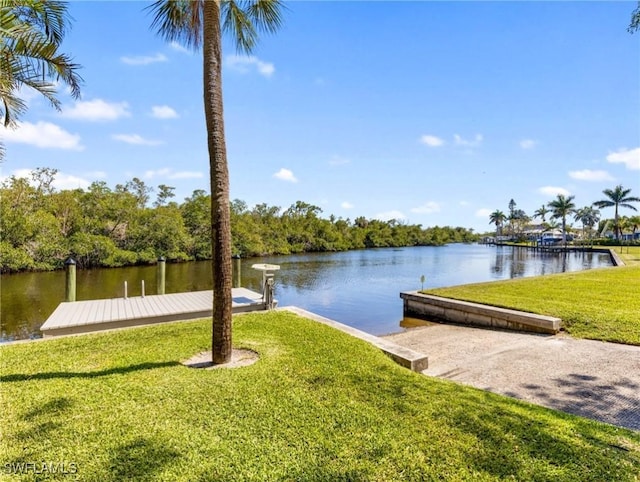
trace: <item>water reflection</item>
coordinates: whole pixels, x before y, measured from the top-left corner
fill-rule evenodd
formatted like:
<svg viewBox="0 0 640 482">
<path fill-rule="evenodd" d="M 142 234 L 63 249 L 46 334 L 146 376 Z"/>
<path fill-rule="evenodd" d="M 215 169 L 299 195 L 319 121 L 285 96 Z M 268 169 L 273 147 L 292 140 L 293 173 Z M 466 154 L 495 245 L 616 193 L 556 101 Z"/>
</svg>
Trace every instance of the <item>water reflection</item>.
<svg viewBox="0 0 640 482">
<path fill-rule="evenodd" d="M 295 305 L 374 334 L 382 334 L 398 331 L 402 313 L 401 291 L 421 289 L 420 276 L 425 275 L 425 288 L 445 286 L 578 270 L 611 265 L 608 255 L 600 253 L 578 253 L 556 254 L 516 248 L 473 245 L 451 245 L 443 247 L 422 247 L 398 249 L 380 249 L 345 252 L 266 257 L 241 260 L 242 286 L 261 292 L 261 273 L 250 268 L 255 263 L 277 264 L 281 266 L 275 277 L 275 295 L 281 306 Z M 3 340 L 39 336 L 39 327 L 64 298 L 65 276 L 63 272 L 2 275 L 0 286 L 1 290 L 0 319 L 2 323 L 1 334 Z M 123 297 L 123 283 L 127 280 L 129 296 L 140 296 L 143 279 L 147 296 L 156 293 L 156 266 L 113 269 L 80 270 L 77 274 L 77 300 Z M 212 289 L 212 275 L 209 261 L 166 265 L 166 293 Z"/>
</svg>

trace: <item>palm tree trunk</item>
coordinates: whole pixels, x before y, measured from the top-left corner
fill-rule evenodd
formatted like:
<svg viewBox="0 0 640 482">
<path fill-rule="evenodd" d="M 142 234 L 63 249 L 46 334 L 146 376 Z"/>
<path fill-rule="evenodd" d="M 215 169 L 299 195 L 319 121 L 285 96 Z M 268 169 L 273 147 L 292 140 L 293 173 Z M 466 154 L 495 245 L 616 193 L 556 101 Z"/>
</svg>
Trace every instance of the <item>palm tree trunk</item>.
<svg viewBox="0 0 640 482">
<path fill-rule="evenodd" d="M 221 364 L 230 361 L 232 352 L 232 292 L 230 209 L 229 198 L 229 177 L 226 153 L 223 112 L 222 83 L 222 47 L 220 17 L 220 0 L 203 2 L 203 46 L 204 100 L 210 168 L 211 202 L 211 226 L 213 289 L 212 350 L 212 359 L 214 364 Z"/>
</svg>

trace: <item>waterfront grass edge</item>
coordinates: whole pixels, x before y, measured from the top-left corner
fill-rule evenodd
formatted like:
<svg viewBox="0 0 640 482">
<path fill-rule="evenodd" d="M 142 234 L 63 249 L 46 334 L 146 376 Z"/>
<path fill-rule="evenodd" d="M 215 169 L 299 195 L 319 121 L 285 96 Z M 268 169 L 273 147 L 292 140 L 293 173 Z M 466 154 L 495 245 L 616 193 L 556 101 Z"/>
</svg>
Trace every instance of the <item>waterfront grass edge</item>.
<svg viewBox="0 0 640 482">
<path fill-rule="evenodd" d="M 613 268 L 601 268 L 584 271 L 455 286 L 425 290 L 421 292 L 444 297 L 562 318 L 562 327 L 566 332 L 575 337 L 635 345 L 640 345 L 640 299 L 637 295 L 640 291 L 640 246 L 615 252 L 624 260 L 625 265 Z"/>
</svg>

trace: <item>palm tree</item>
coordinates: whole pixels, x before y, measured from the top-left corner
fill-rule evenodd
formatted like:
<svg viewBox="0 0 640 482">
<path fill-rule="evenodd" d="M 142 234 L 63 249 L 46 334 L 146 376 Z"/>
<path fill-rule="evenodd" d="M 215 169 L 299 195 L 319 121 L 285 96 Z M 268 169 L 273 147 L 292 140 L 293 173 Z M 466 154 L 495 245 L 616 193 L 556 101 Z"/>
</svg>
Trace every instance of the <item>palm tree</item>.
<svg viewBox="0 0 640 482">
<path fill-rule="evenodd" d="M 496 224 L 496 242 L 498 237 L 501 233 L 501 229 L 503 225 L 507 218 L 504 212 L 497 210 L 490 214 L 489 218 L 490 220 L 489 224 Z"/>
<path fill-rule="evenodd" d="M 566 197 L 562 194 L 558 194 L 556 199 L 548 203 L 548 206 L 551 210 L 552 217 L 558 219 L 562 219 L 562 242 L 566 245 L 566 217 L 575 211 L 575 204 L 572 202 L 575 196 L 570 196 Z"/>
<path fill-rule="evenodd" d="M 633 229 L 633 225 L 629 217 L 625 216 L 621 216 L 619 220 L 619 230 L 620 234 L 624 237 L 625 230 L 626 231 L 632 231 Z"/>
<path fill-rule="evenodd" d="M 608 207 L 615 207 L 614 224 L 614 230 L 616 238 L 619 242 L 620 231 L 619 226 L 619 215 L 618 213 L 619 207 L 623 207 L 637 211 L 637 208 L 629 203 L 636 202 L 640 202 L 640 198 L 631 196 L 628 196 L 632 189 L 624 189 L 621 184 L 612 189 L 605 189 L 603 192 L 607 198 L 593 203 L 593 205 L 601 209 Z"/>
<path fill-rule="evenodd" d="M 69 23 L 66 2 L 55 0 L 0 0 L 0 118 L 5 127 L 16 127 L 18 119 L 26 110 L 26 103 L 17 96 L 21 88 L 30 88 L 47 98 L 53 107 L 60 111 L 60 103 L 56 96 L 56 81 L 60 80 L 69 87 L 73 98 L 79 97 L 81 79 L 77 73 L 79 65 L 72 62 L 70 57 L 59 52 L 60 47 Z M 0 161 L 3 157 L 4 149 L 0 143 Z"/>
<path fill-rule="evenodd" d="M 230 32 L 239 51 L 247 53 L 255 46 L 259 31 L 273 33 L 281 25 L 281 0 L 248 0 L 244 1 L 224 0 L 157 0 L 149 6 L 154 16 L 152 27 L 157 33 L 168 41 L 176 41 L 196 50 L 202 47 L 203 55 L 204 105 L 210 168 L 211 202 L 211 229 L 213 277 L 212 360 L 215 365 L 230 361 L 232 353 L 232 281 L 229 178 L 224 129 L 222 86 L 222 30 Z"/>
<path fill-rule="evenodd" d="M 596 209 L 592 206 L 585 206 L 585 207 L 578 209 L 575 213 L 574 219 L 582 223 L 583 229 L 583 237 L 585 227 L 588 227 L 589 239 L 591 239 L 591 235 L 594 224 L 595 225 L 599 222 L 600 218 L 600 211 Z"/>
<path fill-rule="evenodd" d="M 542 219 L 542 223 L 546 223 L 546 215 L 550 212 L 545 205 L 542 205 L 541 207 L 534 212 L 533 218 L 535 218 L 539 217 Z"/>
<path fill-rule="evenodd" d="M 635 243 L 635 236 L 636 232 L 640 227 L 640 216 L 636 215 L 629 218 L 629 222 L 631 226 L 632 232 L 632 239 Z"/>
</svg>

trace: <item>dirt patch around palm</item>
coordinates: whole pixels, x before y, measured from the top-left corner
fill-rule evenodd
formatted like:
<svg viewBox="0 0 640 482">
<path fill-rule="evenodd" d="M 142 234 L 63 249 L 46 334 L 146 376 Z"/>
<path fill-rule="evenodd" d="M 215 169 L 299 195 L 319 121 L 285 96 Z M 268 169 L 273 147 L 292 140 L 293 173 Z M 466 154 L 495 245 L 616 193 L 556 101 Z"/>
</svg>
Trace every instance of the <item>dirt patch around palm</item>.
<svg viewBox="0 0 640 482">
<path fill-rule="evenodd" d="M 258 353 L 252 350 L 246 349 L 233 349 L 231 359 L 229 362 L 222 364 L 213 364 L 211 351 L 202 352 L 195 355 L 189 359 L 182 362 L 182 364 L 191 368 L 211 369 L 226 368 L 237 368 L 251 365 L 258 361 L 259 357 Z"/>
</svg>

